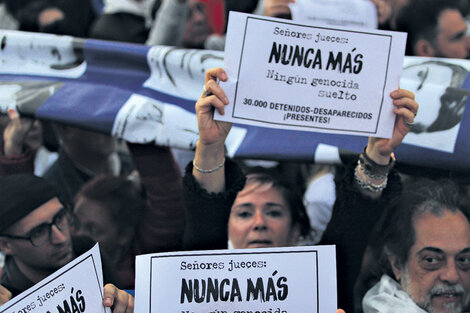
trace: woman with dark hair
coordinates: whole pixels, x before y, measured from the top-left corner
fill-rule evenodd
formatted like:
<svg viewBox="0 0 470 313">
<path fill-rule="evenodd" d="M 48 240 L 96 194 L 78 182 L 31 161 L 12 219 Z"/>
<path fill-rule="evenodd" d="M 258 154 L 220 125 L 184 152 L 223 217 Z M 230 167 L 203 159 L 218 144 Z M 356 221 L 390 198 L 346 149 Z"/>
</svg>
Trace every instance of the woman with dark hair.
<svg viewBox="0 0 470 313">
<path fill-rule="evenodd" d="M 228 247 L 237 249 L 242 248 L 275 247 L 296 245 L 300 240 L 309 238 L 311 230 L 308 216 L 300 195 L 293 192 L 293 188 L 269 174 L 257 172 L 245 175 L 234 161 L 227 159 L 225 163 L 227 178 L 226 192 L 210 193 L 197 182 L 194 176 L 188 173 L 192 166 L 188 165 L 184 181 L 186 210 L 185 249 L 223 249 Z"/>
<path fill-rule="evenodd" d="M 222 68 L 207 70 L 204 91 L 196 104 L 199 134 L 194 161 L 187 166 L 184 181 L 186 212 L 186 229 L 184 242 L 187 249 L 226 249 L 229 238 L 234 248 L 246 248 L 296 245 L 301 235 L 306 233 L 303 222 L 307 217 L 298 219 L 294 216 L 305 216 L 305 210 L 298 206 L 291 205 L 280 189 L 271 187 L 252 192 L 253 186 L 250 177 L 246 178 L 240 168 L 224 154 L 224 143 L 231 127 L 231 123 L 216 121 L 212 118 L 215 110 L 224 115 L 224 108 L 228 101 L 222 88 L 217 84 L 217 80 L 225 81 L 229 78 Z M 369 137 L 369 143 L 354 165 L 347 167 L 349 179 L 339 182 L 340 190 L 337 183 L 337 199 L 342 199 L 340 208 L 335 205 L 331 221 L 324 234 L 322 243 L 337 244 L 341 249 L 345 245 L 350 245 L 354 251 L 346 251 L 342 256 L 342 262 L 347 264 L 344 269 L 338 268 L 338 286 L 343 292 L 339 294 L 340 306 L 351 309 L 352 286 L 358 272 L 367 241 L 363 242 L 359 239 L 367 236 L 382 210 L 375 207 L 374 199 L 380 199 L 388 181 L 395 188 L 398 183 L 396 174 L 388 176 L 394 162 L 392 152 L 402 141 L 411 128 L 418 106 L 412 93 L 406 90 L 398 89 L 391 93 L 396 121 L 391 139 Z"/>
<path fill-rule="evenodd" d="M 140 191 L 134 183 L 125 177 L 108 175 L 101 175 L 96 177 L 84 185 L 79 191 L 75 199 L 74 213 L 77 218 L 75 226 L 77 235 L 84 235 L 100 243 L 100 249 L 106 253 L 117 265 L 129 252 L 136 234 L 139 221 L 146 207 L 145 200 Z M 124 267 L 118 266 L 119 269 Z"/>
<path fill-rule="evenodd" d="M 304 206 L 300 196 L 293 193 L 290 187 L 267 174 L 261 173 L 253 173 L 247 175 L 245 188 L 239 192 L 231 209 L 228 226 L 228 230 L 229 242 L 233 248 L 250 248 L 270 246 L 286 246 L 295 245 L 298 241 L 300 237 L 304 238 L 310 236 L 310 223 Z"/>
</svg>

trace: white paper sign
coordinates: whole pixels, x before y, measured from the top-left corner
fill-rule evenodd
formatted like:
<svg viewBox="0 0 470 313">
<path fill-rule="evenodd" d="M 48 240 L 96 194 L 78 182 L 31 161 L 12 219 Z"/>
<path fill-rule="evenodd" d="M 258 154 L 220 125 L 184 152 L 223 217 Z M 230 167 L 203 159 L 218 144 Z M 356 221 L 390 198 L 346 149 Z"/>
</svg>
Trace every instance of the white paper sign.
<svg viewBox="0 0 470 313">
<path fill-rule="evenodd" d="M 86 313 L 111 312 L 109 308 L 105 308 L 102 304 L 103 294 L 103 285 L 102 268 L 98 244 L 96 244 L 93 248 L 51 275 L 6 303 L 0 307 L 0 313 L 26 312 L 31 313 L 76 313 Z"/>
<path fill-rule="evenodd" d="M 162 253 L 138 256 L 136 260 L 136 287 L 135 312 L 143 313 L 147 312 L 158 313 L 174 312 L 195 313 L 233 313 L 250 312 L 291 313 L 336 312 L 336 271 L 334 246 L 312 246 L 308 247 L 270 248 L 169 253 Z"/>
<path fill-rule="evenodd" d="M 296 2 L 289 5 L 292 13 L 292 19 L 297 22 L 313 25 L 332 25 L 337 26 L 369 28 L 373 29 L 377 28 L 377 11 L 373 2 L 368 0 L 296 0 Z"/>
<path fill-rule="evenodd" d="M 231 12 L 225 50 L 225 67 L 230 81 L 221 84 L 230 101 L 224 116 L 216 115 L 216 119 L 246 124 L 277 128 L 391 138 L 395 117 L 390 92 L 398 88 L 405 48 L 406 34 L 394 32 L 337 29 L 302 25 L 289 21 Z"/>
</svg>

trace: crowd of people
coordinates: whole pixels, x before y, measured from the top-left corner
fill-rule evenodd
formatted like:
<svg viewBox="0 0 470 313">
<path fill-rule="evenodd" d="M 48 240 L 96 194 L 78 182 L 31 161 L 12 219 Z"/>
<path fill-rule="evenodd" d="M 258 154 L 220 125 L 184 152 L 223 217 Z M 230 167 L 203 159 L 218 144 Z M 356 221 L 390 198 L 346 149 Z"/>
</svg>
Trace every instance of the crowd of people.
<svg viewBox="0 0 470 313">
<path fill-rule="evenodd" d="M 173 149 L 149 144 L 133 144 L 120 141 L 110 136 L 67 125 L 20 116 L 14 108 L 0 118 L 1 143 L 0 160 L 0 250 L 5 259 L 0 278 L 0 305 L 21 293 L 86 251 L 96 242 L 100 242 L 105 284 L 103 305 L 112 307 L 115 313 L 133 313 L 134 299 L 126 290 L 134 290 L 135 256 L 147 253 L 188 250 L 236 249 L 321 244 L 336 244 L 338 307 L 348 312 L 464 312 L 470 308 L 470 205 L 468 189 L 449 172 L 438 171 L 443 177 L 437 181 L 428 175 L 437 171 L 402 165 L 393 153 L 409 133 L 431 132 L 452 127 L 461 119 L 468 97 L 466 92 L 457 100 L 442 95 L 439 118 L 426 125 L 419 121 L 419 113 L 427 110 L 425 102 L 419 107 L 414 92 L 399 88 L 390 94 L 396 117 L 392 139 L 370 137 L 362 153 L 352 155 L 339 166 L 280 162 L 269 168 L 225 156 L 225 142 L 232 124 L 214 120 L 214 111 L 224 114 L 228 100 L 219 82 L 229 78 L 222 67 L 206 70 L 202 93 L 195 105 L 199 134 L 192 161 L 181 171 Z M 168 45 L 188 48 L 223 50 L 228 14 L 231 10 L 292 19 L 289 5 L 293 0 L 2 0 L 0 6 L 0 28 L 51 33 L 152 45 Z M 455 0 L 370 0 L 375 4 L 380 29 L 407 32 L 407 56 L 468 59 L 470 51 L 470 38 L 467 34 L 468 1 Z M 455 66 L 452 70 L 452 83 L 459 88 L 468 73 Z M 419 67 L 410 67 L 407 73 L 421 77 L 423 85 L 428 75 Z M 443 66 L 434 60 L 431 66 Z"/>
</svg>

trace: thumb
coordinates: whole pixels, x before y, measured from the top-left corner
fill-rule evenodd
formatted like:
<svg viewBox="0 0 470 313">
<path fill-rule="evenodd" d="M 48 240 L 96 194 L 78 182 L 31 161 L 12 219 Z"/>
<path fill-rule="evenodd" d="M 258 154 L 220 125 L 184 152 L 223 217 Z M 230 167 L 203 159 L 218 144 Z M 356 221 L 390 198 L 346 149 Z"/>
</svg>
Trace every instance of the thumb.
<svg viewBox="0 0 470 313">
<path fill-rule="evenodd" d="M 9 108 L 7 111 L 7 113 L 9 118 L 12 122 L 19 121 L 19 115 L 17 111 L 13 108 Z"/>
</svg>

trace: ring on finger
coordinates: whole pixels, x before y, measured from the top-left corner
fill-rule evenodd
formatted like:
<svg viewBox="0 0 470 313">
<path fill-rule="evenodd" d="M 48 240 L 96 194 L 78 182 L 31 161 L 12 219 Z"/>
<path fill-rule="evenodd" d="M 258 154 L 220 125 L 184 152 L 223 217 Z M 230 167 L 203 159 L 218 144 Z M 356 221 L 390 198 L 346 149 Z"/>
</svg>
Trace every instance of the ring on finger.
<svg viewBox="0 0 470 313">
<path fill-rule="evenodd" d="M 203 88 L 203 93 L 206 97 L 210 95 L 211 94 L 209 90 L 207 90 L 205 84 Z"/>
<path fill-rule="evenodd" d="M 414 122 L 409 122 L 405 121 L 405 125 L 410 129 L 412 129 L 414 126 Z"/>
</svg>

